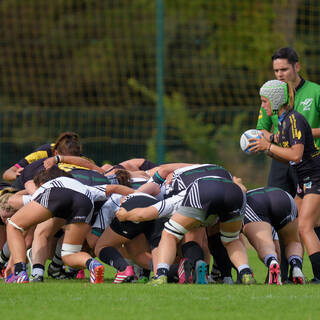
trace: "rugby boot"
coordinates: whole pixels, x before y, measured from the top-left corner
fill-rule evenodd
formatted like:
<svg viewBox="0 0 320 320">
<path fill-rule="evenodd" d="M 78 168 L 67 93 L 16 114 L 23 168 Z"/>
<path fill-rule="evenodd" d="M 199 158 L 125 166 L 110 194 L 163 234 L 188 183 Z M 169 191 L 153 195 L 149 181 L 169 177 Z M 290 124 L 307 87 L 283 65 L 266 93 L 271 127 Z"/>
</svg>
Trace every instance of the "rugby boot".
<svg viewBox="0 0 320 320">
<path fill-rule="evenodd" d="M 289 278 L 290 281 L 294 284 L 305 284 L 306 282 L 305 276 L 304 275 L 302 271 L 299 267 L 295 266 L 292 270 L 291 275 Z"/>
<path fill-rule="evenodd" d="M 156 276 L 152 278 L 152 280 L 147 283 L 147 285 L 151 285 L 155 286 L 167 284 L 168 283 L 167 276 L 163 275 L 159 276 Z"/>
<path fill-rule="evenodd" d="M 30 278 L 30 282 L 35 282 L 33 283 L 38 282 L 44 282 L 44 277 L 39 275 L 35 276 Z"/>
<path fill-rule="evenodd" d="M 94 259 L 91 261 L 89 269 L 90 273 L 90 277 L 89 282 L 92 283 L 96 284 L 97 283 L 103 283 L 104 281 L 104 266 L 98 261 Z"/>
<path fill-rule="evenodd" d="M 195 268 L 195 283 L 198 284 L 208 284 L 207 273 L 207 266 L 206 262 L 202 260 L 198 260 L 196 263 Z"/>
<path fill-rule="evenodd" d="M 85 271 L 82 269 L 80 269 L 77 274 L 76 277 L 76 279 L 85 279 Z"/>
<path fill-rule="evenodd" d="M 131 282 L 135 280 L 135 274 L 133 266 L 127 266 L 125 270 L 123 271 L 119 271 L 117 272 L 114 280 L 113 283 L 118 284 L 122 283 L 126 283 Z"/>
<path fill-rule="evenodd" d="M 269 267 L 268 274 L 268 282 L 266 283 L 271 284 L 282 285 L 280 271 L 280 267 L 278 263 L 271 263 Z"/>
<path fill-rule="evenodd" d="M 14 282 L 17 283 L 29 283 L 29 277 L 27 272 L 26 271 L 22 271 L 17 275 L 16 274 L 15 278 Z"/>
<path fill-rule="evenodd" d="M 50 277 L 57 280 L 64 280 L 69 278 L 65 271 L 63 266 L 55 267 L 51 262 L 48 267 L 47 273 L 49 277 Z"/>
<path fill-rule="evenodd" d="M 179 281 L 177 281 L 181 284 L 190 283 L 188 284 L 192 283 L 192 265 L 190 261 L 186 258 L 182 258 L 180 261 L 178 269 L 178 273 Z"/>
<path fill-rule="evenodd" d="M 248 268 L 245 269 L 241 271 L 239 276 L 240 278 L 241 284 L 245 285 L 249 285 L 257 283 L 256 282 L 255 278 L 254 280 L 253 272 Z"/>
<path fill-rule="evenodd" d="M 13 273 L 11 273 L 8 277 L 4 278 L 6 284 L 7 283 L 11 283 L 15 282 L 15 277 Z"/>
</svg>

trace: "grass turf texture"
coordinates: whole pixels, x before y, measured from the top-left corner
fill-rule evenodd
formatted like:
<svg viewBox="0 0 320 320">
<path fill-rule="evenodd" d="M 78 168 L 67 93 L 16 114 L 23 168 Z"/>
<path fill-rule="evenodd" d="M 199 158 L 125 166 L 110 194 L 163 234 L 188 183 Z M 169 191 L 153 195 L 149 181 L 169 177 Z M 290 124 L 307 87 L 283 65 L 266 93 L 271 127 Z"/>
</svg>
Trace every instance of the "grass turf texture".
<svg viewBox="0 0 320 320">
<path fill-rule="evenodd" d="M 106 267 L 106 283 L 99 285 L 90 285 L 87 280 L 65 280 L 61 281 L 46 279 L 44 283 L 17 284 L 0 283 L 0 313 L 1 319 L 26 319 L 30 320 L 47 319 L 66 319 L 70 320 L 77 319 L 170 319 L 274 319 L 320 319 L 320 285 L 314 285 L 296 286 L 292 285 L 276 286 L 263 285 L 267 270 L 265 266 L 257 260 L 256 253 L 252 250 L 248 250 L 250 263 L 254 270 L 258 284 L 250 286 L 232 285 L 183 285 L 173 284 L 157 287 L 148 286 L 143 284 L 129 284 L 115 285 L 111 283 L 115 273 L 112 268 Z M 310 264 L 306 257 L 304 270 L 308 278 L 312 277 Z"/>
</svg>

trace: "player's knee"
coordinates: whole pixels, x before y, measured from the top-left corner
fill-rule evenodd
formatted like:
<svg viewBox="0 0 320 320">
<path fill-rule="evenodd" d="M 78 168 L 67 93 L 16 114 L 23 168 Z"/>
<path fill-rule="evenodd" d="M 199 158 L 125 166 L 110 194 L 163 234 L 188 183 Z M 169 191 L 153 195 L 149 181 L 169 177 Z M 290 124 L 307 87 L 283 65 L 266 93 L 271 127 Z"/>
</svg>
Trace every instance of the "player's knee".
<svg viewBox="0 0 320 320">
<path fill-rule="evenodd" d="M 164 226 L 164 230 L 175 237 L 180 241 L 188 231 L 187 229 L 186 229 L 178 223 L 177 222 L 170 219 L 170 220 L 166 222 Z"/>
<path fill-rule="evenodd" d="M 63 258 L 69 255 L 77 253 L 81 251 L 82 247 L 82 245 L 76 245 L 64 243 L 62 244 L 61 253 L 61 257 Z"/>
<path fill-rule="evenodd" d="M 220 237 L 223 244 L 226 245 L 236 240 L 239 240 L 239 235 L 240 231 L 232 232 L 221 231 L 220 233 L 221 235 Z"/>
</svg>

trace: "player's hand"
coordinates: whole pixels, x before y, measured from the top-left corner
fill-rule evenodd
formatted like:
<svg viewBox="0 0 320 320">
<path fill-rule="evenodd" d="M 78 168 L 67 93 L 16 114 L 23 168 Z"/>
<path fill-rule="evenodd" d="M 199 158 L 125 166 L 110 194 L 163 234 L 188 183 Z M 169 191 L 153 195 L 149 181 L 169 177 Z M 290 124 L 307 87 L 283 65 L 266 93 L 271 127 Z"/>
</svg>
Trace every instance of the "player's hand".
<svg viewBox="0 0 320 320">
<path fill-rule="evenodd" d="M 244 192 L 245 192 L 246 194 L 247 190 L 243 183 L 242 184 L 242 179 L 235 176 L 232 177 L 233 182 L 239 186 L 243 191 Z"/>
<path fill-rule="evenodd" d="M 253 138 L 248 139 L 248 140 L 250 143 L 248 146 L 251 152 L 256 153 L 260 151 L 264 151 L 269 149 L 270 143 L 263 135 L 259 135 L 259 139 Z"/>
<path fill-rule="evenodd" d="M 16 177 L 20 176 L 22 171 L 25 169 L 22 167 L 21 167 L 17 169 L 16 173 Z"/>
<path fill-rule="evenodd" d="M 116 213 L 116 215 L 119 221 L 121 222 L 126 221 L 127 214 L 127 210 L 125 208 L 121 207 Z"/>
<path fill-rule="evenodd" d="M 44 160 L 43 164 L 45 169 L 47 170 L 49 169 L 57 163 L 57 161 L 55 157 L 49 157 L 51 158 L 46 158 L 48 159 Z"/>
</svg>

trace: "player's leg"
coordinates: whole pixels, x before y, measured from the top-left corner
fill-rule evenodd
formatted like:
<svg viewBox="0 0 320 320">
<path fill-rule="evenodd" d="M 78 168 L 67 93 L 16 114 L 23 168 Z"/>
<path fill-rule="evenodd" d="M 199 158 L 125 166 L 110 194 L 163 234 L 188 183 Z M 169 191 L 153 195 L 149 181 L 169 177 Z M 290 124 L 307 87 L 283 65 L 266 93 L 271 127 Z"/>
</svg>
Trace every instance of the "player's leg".
<svg viewBox="0 0 320 320">
<path fill-rule="evenodd" d="M 253 274 L 248 262 L 248 258 L 245 246 L 239 238 L 239 234 L 242 226 L 242 218 L 241 220 L 233 221 L 220 222 L 220 227 L 221 239 L 227 251 L 231 261 L 237 269 L 240 275 L 243 284 L 251 284 L 256 282 L 253 278 Z"/>
<path fill-rule="evenodd" d="M 66 223 L 65 219 L 54 217 L 37 225 L 34 234 L 34 238 L 32 244 L 32 269 L 31 276 L 34 278 L 30 281 L 43 281 L 44 271 L 45 267 L 45 263 L 48 257 L 50 245 L 52 241 L 50 241 L 53 237 L 56 232 Z"/>
<path fill-rule="evenodd" d="M 308 194 L 304 196 L 299 214 L 299 232 L 308 253 L 312 266 L 314 278 L 320 282 L 320 242 L 315 232 L 314 231 L 314 227 L 319 219 L 320 211 L 320 195 L 316 194 Z"/>
<path fill-rule="evenodd" d="M 47 220 L 52 217 L 52 213 L 47 209 L 36 202 L 32 201 L 30 203 L 18 210 L 10 220 L 8 220 L 7 229 L 7 235 L 8 243 L 13 263 L 15 266 L 15 276 L 18 282 L 28 282 L 26 271 L 26 246 L 24 237 L 23 232 L 32 226 L 43 221 Z"/>
<path fill-rule="evenodd" d="M 272 228 L 268 222 L 261 221 L 259 222 L 251 222 L 244 225 L 243 231 L 246 236 L 251 244 L 257 252 L 259 257 L 264 263 L 268 269 L 268 273 L 266 283 L 271 284 L 281 284 L 280 269 L 276 250 L 273 239 Z"/>
<path fill-rule="evenodd" d="M 295 284 L 305 284 L 305 278 L 302 271 L 303 255 L 303 248 L 300 239 L 298 229 L 298 218 L 286 224 L 283 228 L 281 228 L 278 232 L 280 238 L 285 247 L 286 257 L 288 262 L 290 266 L 289 279 L 291 281 Z"/>
<path fill-rule="evenodd" d="M 95 249 L 95 253 L 98 258 L 102 261 L 107 264 L 114 267 L 118 271 L 113 282 L 116 283 L 131 282 L 134 278 L 134 270 L 132 266 L 130 266 L 119 251 L 118 249 L 124 244 L 131 240 L 119 234 L 115 231 L 109 226 L 103 233 L 97 242 Z"/>
<path fill-rule="evenodd" d="M 90 283 L 102 283 L 104 280 L 104 267 L 99 261 L 92 258 L 87 252 L 81 251 L 83 243 L 90 228 L 89 224 L 83 223 L 70 223 L 65 228 L 65 233 L 61 253 L 63 261 L 65 264 L 74 268 L 82 268 L 87 267 L 90 272 Z"/>
<path fill-rule="evenodd" d="M 161 238 L 158 249 L 158 262 L 157 266 L 156 279 L 151 284 L 159 284 L 166 283 L 168 273 L 170 265 L 172 265 L 176 256 L 177 248 L 177 244 L 189 230 L 193 229 L 199 226 L 201 222 L 191 217 L 187 217 L 182 215 L 177 212 L 173 215 L 169 221 L 165 223 L 165 227 L 162 233 Z"/>
</svg>

